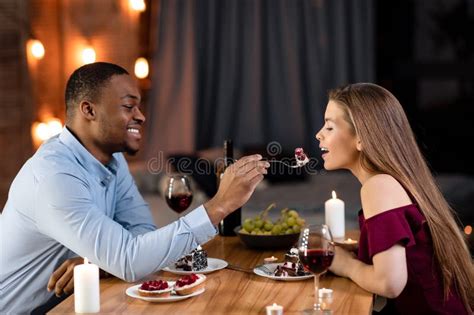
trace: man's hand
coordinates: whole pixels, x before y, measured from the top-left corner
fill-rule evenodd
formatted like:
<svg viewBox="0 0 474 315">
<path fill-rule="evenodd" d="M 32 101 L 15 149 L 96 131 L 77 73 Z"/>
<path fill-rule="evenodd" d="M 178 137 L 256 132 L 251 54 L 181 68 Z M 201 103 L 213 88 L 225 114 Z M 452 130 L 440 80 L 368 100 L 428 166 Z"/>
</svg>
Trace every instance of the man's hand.
<svg viewBox="0 0 474 315">
<path fill-rule="evenodd" d="M 57 297 L 61 297 L 62 293 L 66 294 L 70 294 L 74 291 L 73 270 L 76 265 L 80 264 L 84 261 L 82 257 L 76 257 L 64 261 L 62 265 L 56 270 L 53 273 L 49 280 L 47 287 L 48 291 L 54 291 Z"/>
<path fill-rule="evenodd" d="M 232 212 L 246 203 L 254 191 L 256 187 L 263 179 L 263 175 L 267 174 L 267 168 L 271 165 L 266 161 L 261 161 L 262 157 L 258 155 L 245 156 L 227 168 L 220 182 L 219 189 L 215 196 L 204 205 L 211 221 L 215 226 L 225 217 Z"/>
</svg>

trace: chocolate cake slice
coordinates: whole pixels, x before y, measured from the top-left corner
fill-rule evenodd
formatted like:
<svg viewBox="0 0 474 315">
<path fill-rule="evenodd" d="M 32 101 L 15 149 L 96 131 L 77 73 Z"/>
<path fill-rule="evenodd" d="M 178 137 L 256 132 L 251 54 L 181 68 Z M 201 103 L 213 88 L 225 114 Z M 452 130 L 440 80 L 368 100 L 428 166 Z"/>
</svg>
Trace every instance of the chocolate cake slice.
<svg viewBox="0 0 474 315">
<path fill-rule="evenodd" d="M 283 264 L 277 266 L 274 273 L 275 276 L 280 276 L 284 277 L 289 276 L 304 276 L 310 274 L 305 271 L 299 259 L 298 252 L 297 248 L 291 248 L 285 255 L 285 260 Z"/>
<path fill-rule="evenodd" d="M 182 269 L 186 271 L 199 271 L 205 269 L 208 265 L 207 258 L 208 256 L 206 251 L 201 248 L 201 246 L 196 247 L 191 253 L 186 255 L 181 258 L 174 264 L 177 269 Z"/>
</svg>

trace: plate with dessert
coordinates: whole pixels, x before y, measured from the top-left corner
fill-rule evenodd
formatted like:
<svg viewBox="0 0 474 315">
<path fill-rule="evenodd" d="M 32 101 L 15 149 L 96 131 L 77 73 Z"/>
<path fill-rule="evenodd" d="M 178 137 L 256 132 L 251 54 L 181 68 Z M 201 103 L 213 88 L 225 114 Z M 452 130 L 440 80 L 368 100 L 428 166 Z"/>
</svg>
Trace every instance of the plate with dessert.
<svg viewBox="0 0 474 315">
<path fill-rule="evenodd" d="M 258 266 L 253 269 L 254 273 L 260 276 L 275 280 L 286 281 L 296 281 L 308 279 L 312 278 L 314 275 L 304 270 L 304 268 L 299 259 L 298 252 L 297 248 L 291 248 L 285 255 L 284 262 L 280 263 L 267 263 L 263 265 Z"/>
<path fill-rule="evenodd" d="M 205 290 L 205 286 L 206 276 L 202 274 L 189 274 L 191 275 L 186 275 L 176 281 L 156 280 L 152 280 L 130 287 L 126 290 L 126 294 L 130 297 L 140 299 L 145 301 L 158 303 L 163 302 L 173 302 L 185 299 L 202 294 Z"/>
<path fill-rule="evenodd" d="M 192 274 L 198 272 L 201 274 L 205 274 L 213 272 L 227 267 L 228 263 L 223 260 L 215 258 L 208 258 L 207 252 L 199 246 L 198 247 L 186 255 L 181 258 L 173 264 L 164 268 L 163 270 L 169 272 L 180 275 Z"/>
</svg>

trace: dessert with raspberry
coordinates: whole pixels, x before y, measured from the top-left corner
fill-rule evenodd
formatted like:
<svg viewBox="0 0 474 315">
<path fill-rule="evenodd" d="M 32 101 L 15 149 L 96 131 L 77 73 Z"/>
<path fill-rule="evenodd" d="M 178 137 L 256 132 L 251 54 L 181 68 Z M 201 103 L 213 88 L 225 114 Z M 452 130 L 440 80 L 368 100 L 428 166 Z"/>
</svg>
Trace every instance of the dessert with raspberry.
<svg viewBox="0 0 474 315">
<path fill-rule="evenodd" d="M 295 157 L 297 165 L 297 166 L 301 167 L 308 163 L 309 161 L 309 159 L 302 148 L 296 148 L 295 151 Z"/>
<path fill-rule="evenodd" d="M 147 297 L 169 297 L 173 288 L 169 285 L 167 281 L 159 280 L 150 280 L 152 281 L 147 281 L 145 282 L 139 287 L 138 292 L 139 295 Z"/>
<path fill-rule="evenodd" d="M 208 265 L 207 258 L 208 256 L 206 251 L 201 248 L 201 246 L 196 247 L 190 254 L 186 255 L 178 260 L 175 264 L 176 269 L 182 269 L 185 271 L 199 271 L 205 269 Z"/>
<path fill-rule="evenodd" d="M 206 276 L 202 274 L 193 274 L 195 273 L 188 275 L 184 276 L 177 281 L 176 280 L 174 291 L 175 289 L 176 294 L 181 295 L 188 295 L 193 293 L 203 288 L 204 288 L 205 280 L 206 280 Z"/>
<path fill-rule="evenodd" d="M 303 266 L 300 261 L 297 248 L 292 248 L 285 254 L 284 263 L 277 266 L 274 272 L 275 276 L 285 277 L 304 276 L 310 274 L 305 271 Z"/>
</svg>

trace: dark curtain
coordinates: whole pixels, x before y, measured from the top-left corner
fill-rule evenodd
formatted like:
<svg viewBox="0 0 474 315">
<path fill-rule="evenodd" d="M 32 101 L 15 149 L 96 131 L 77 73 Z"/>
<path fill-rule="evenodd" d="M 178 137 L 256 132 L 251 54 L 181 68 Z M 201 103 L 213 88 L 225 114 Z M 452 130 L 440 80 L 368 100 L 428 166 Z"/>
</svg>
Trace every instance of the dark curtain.
<svg viewBox="0 0 474 315">
<path fill-rule="evenodd" d="M 345 83 L 361 81 L 374 81 L 374 24 L 372 0 L 349 1 L 345 0 L 218 0 L 180 1 L 162 0 L 158 23 L 160 31 L 154 65 L 153 92 L 151 96 L 151 119 L 150 148 L 157 150 L 186 152 L 221 145 L 225 138 L 232 138 L 238 147 L 264 145 L 271 141 L 277 141 L 286 149 L 302 146 L 313 152 L 318 148 L 313 135 L 321 127 L 327 99 L 327 90 Z M 176 126 L 181 128 L 177 133 Z"/>
</svg>

